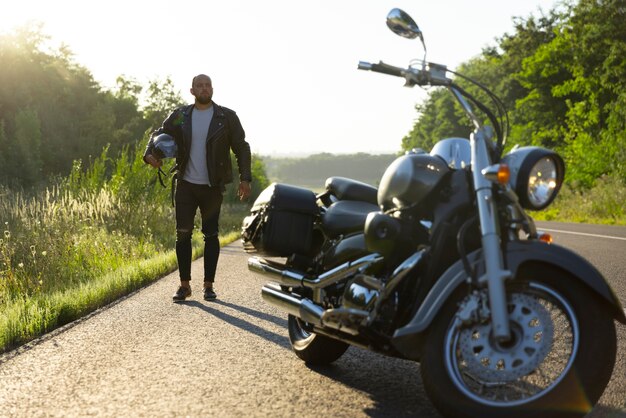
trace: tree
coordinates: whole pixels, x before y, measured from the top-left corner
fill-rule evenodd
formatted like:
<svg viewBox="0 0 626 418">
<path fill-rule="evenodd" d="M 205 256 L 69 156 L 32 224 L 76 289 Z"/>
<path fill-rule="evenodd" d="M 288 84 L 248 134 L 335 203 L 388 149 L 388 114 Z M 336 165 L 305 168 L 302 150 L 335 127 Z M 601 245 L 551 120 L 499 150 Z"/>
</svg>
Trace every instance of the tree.
<svg viewBox="0 0 626 418">
<path fill-rule="evenodd" d="M 144 113 L 140 109 L 140 98 L 143 88 L 135 79 L 129 78 L 122 75 L 117 78 L 116 83 L 116 89 L 107 97 L 108 105 L 112 108 L 115 119 L 115 129 L 111 136 L 110 141 L 113 151 L 118 152 L 125 146 L 144 137 L 145 132 L 150 128 L 150 124 L 144 117 Z"/>
<path fill-rule="evenodd" d="M 4 141 L 9 145 L 1 150 L 7 165 L 15 165 L 22 161 L 26 149 L 31 149 L 36 137 L 43 147 L 35 160 L 20 165 L 21 172 L 26 177 L 19 177 L 17 181 L 32 182 L 43 182 L 51 176 L 68 174 L 72 168 L 74 160 L 90 161 L 100 155 L 104 147 L 109 146 L 109 154 L 115 155 L 128 145 L 138 142 L 150 126 L 139 106 L 139 95 L 143 88 L 133 80 L 120 77 L 117 90 L 112 92 L 103 90 L 94 80 L 90 72 L 74 62 L 71 51 L 64 45 L 56 49 L 47 44 L 48 37 L 41 33 L 41 27 L 32 25 L 17 29 L 14 33 L 0 36 L 0 112 L 2 116 Z M 171 81 L 165 88 L 153 87 L 153 107 L 169 98 L 167 87 L 171 87 Z M 31 136 L 37 126 L 39 135 Z M 4 167 L 3 172 L 15 170 Z M 34 116 L 38 119 L 38 124 L 34 124 Z M 36 170 L 26 175 L 26 170 Z"/>
<path fill-rule="evenodd" d="M 179 91 L 175 90 L 174 85 L 170 77 L 162 81 L 158 79 L 150 81 L 147 91 L 148 95 L 143 111 L 144 117 L 148 123 L 148 126 L 155 128 L 159 126 L 171 111 L 177 107 L 181 106 L 184 102 Z"/>
<path fill-rule="evenodd" d="M 555 149 L 565 157 L 568 168 L 567 181 L 586 187 L 592 186 L 597 178 L 604 175 L 615 175 L 626 180 L 626 33 L 626 5 L 623 0 L 581 0 L 562 4 L 561 9 L 526 19 L 516 18 L 515 31 L 500 38 L 497 46 L 485 49 L 481 55 L 461 65 L 458 71 L 484 84 L 500 97 L 510 112 L 511 130 L 509 144 L 537 145 Z M 417 107 L 419 117 L 412 131 L 403 141 L 403 148 L 421 147 L 428 150 L 434 142 L 444 137 L 459 134 L 466 137 L 464 116 L 456 110 L 453 101 L 441 90 L 433 90 L 423 105 Z M 455 81 L 476 97 L 485 99 L 478 90 L 457 77 Z"/>
<path fill-rule="evenodd" d="M 623 163 L 614 163 L 623 159 L 626 133 L 620 120 L 624 117 L 623 94 L 626 81 L 626 29 L 623 24 L 626 17 L 626 9 L 623 0 L 581 0 L 576 6 L 570 6 L 570 18 L 561 25 L 556 37 L 550 42 L 540 47 L 535 54 L 524 63 L 524 69 L 520 74 L 520 79 L 530 90 L 529 95 L 518 103 L 518 115 L 526 130 L 531 134 L 535 143 L 559 147 L 570 167 L 568 178 L 588 187 L 601 175 L 615 173 L 624 177 Z"/>
<path fill-rule="evenodd" d="M 546 42 L 554 38 L 554 29 L 563 16 L 559 13 L 552 11 L 539 17 L 515 18 L 514 34 L 504 34 L 498 41 L 498 45 L 484 49 L 482 54 L 460 65 L 457 72 L 477 81 L 486 86 L 500 98 L 508 110 L 515 109 L 517 101 L 527 96 L 529 87 L 520 82 L 517 75 L 522 69 L 524 60 L 533 55 L 535 50 Z M 443 89 L 436 89 L 431 91 L 425 103 L 417 105 L 418 118 L 412 130 L 402 141 L 402 147 L 405 151 L 414 148 L 421 148 L 427 151 L 439 140 L 448 137 L 469 137 L 472 127 L 466 116 L 449 92 Z M 478 88 L 460 77 L 456 77 L 454 81 L 476 97 L 486 103 L 490 103 L 490 99 Z M 511 143 L 524 142 L 526 138 L 513 128 L 513 138 L 508 138 Z M 515 120 L 512 114 L 513 125 Z"/>
<path fill-rule="evenodd" d="M 7 184 L 9 180 L 12 176 L 8 169 L 9 155 L 9 147 L 10 145 L 6 135 L 5 128 L 4 129 L 5 124 L 3 119 L 0 119 L 0 184 Z"/>
<path fill-rule="evenodd" d="M 462 110 L 458 108 L 451 94 L 445 89 L 435 89 L 429 95 L 427 101 L 423 104 L 417 104 L 416 109 L 419 115 L 418 119 L 409 134 L 402 139 L 402 149 L 409 151 L 414 148 L 420 148 L 428 152 L 438 140 L 448 137 L 468 137 L 471 131 L 470 125 L 467 122 L 465 117 L 461 114 Z"/>
<path fill-rule="evenodd" d="M 11 163 L 12 167 L 12 171 L 24 186 L 32 186 L 37 182 L 42 174 L 41 143 L 41 131 L 39 119 L 36 113 L 30 109 L 19 111 L 15 117 L 15 135 L 16 151 Z"/>
</svg>

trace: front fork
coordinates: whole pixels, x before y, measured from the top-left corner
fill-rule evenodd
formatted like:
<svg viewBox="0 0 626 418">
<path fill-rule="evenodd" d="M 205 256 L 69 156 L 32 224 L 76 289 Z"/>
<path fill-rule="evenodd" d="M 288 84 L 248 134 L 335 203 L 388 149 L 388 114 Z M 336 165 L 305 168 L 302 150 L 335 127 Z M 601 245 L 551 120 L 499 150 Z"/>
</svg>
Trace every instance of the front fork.
<svg viewBox="0 0 626 418">
<path fill-rule="evenodd" d="M 511 272 L 504 269 L 503 257 L 501 247 L 497 207 L 493 194 L 493 183 L 482 175 L 482 169 L 490 165 L 487 142 L 489 140 L 483 128 L 479 128 L 471 136 L 472 170 L 482 237 L 482 246 L 485 264 L 485 274 L 478 279 L 479 285 L 486 285 L 488 289 L 490 310 L 494 336 L 497 341 L 508 341 L 510 337 L 510 332 L 505 285 L 505 281 L 513 276 Z"/>
</svg>

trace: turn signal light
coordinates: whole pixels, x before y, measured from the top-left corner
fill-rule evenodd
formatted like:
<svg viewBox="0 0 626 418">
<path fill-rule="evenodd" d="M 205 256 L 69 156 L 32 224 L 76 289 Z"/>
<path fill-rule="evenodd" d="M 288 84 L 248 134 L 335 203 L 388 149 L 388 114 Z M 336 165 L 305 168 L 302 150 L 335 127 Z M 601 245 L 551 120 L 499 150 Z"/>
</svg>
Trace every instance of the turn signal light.
<svg viewBox="0 0 626 418">
<path fill-rule="evenodd" d="M 510 176 L 510 170 L 508 165 L 504 164 L 500 164 L 498 169 L 497 176 L 497 181 L 501 184 L 506 184 L 509 182 Z"/>
<path fill-rule="evenodd" d="M 539 233 L 538 239 L 548 244 L 552 244 L 553 243 L 553 239 L 551 235 L 549 233 L 545 233 L 541 232 L 543 233 Z"/>
<path fill-rule="evenodd" d="M 495 164 L 488 167 L 484 168 L 481 172 L 486 179 L 493 182 L 497 182 L 502 185 L 508 184 L 510 177 L 510 170 L 508 164 Z"/>
</svg>

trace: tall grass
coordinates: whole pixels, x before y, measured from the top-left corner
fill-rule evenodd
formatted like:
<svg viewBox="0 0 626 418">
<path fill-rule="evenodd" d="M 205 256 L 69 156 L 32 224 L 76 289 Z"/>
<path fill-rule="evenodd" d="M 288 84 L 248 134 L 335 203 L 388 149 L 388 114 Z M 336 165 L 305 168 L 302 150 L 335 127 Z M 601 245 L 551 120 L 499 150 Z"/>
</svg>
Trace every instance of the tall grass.
<svg viewBox="0 0 626 418">
<path fill-rule="evenodd" d="M 170 202 L 170 190 L 162 188 L 156 180 L 156 172 L 143 163 L 140 149 L 127 149 L 115 160 L 108 158 L 106 150 L 84 171 L 78 161 L 69 176 L 37 194 L 0 188 L 0 352 L 25 342 L 41 334 L 71 321 L 175 269 L 176 259 L 172 249 L 175 241 L 174 210 Z M 220 241 L 235 239 L 246 207 L 229 205 L 223 208 L 220 226 Z M 193 237 L 195 256 L 199 255 L 203 240 L 197 231 Z"/>
<path fill-rule="evenodd" d="M 617 176 L 605 176 L 596 180 L 593 188 L 587 190 L 583 190 L 567 185 L 562 190 L 552 205 L 546 210 L 531 214 L 536 220 L 560 221 L 620 225 L 626 225 L 626 183 Z"/>
</svg>

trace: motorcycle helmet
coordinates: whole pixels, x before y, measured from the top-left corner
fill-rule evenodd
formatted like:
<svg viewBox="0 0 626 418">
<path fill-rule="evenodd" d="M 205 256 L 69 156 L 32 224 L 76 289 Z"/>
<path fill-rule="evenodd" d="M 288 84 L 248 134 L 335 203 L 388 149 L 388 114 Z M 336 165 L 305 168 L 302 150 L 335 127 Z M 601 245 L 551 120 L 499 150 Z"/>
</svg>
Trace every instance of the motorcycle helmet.
<svg viewBox="0 0 626 418">
<path fill-rule="evenodd" d="M 159 135 L 153 140 L 154 148 L 153 152 L 159 159 L 168 158 L 176 158 L 177 154 L 177 147 L 176 143 L 174 139 L 171 135 L 163 133 Z"/>
</svg>

